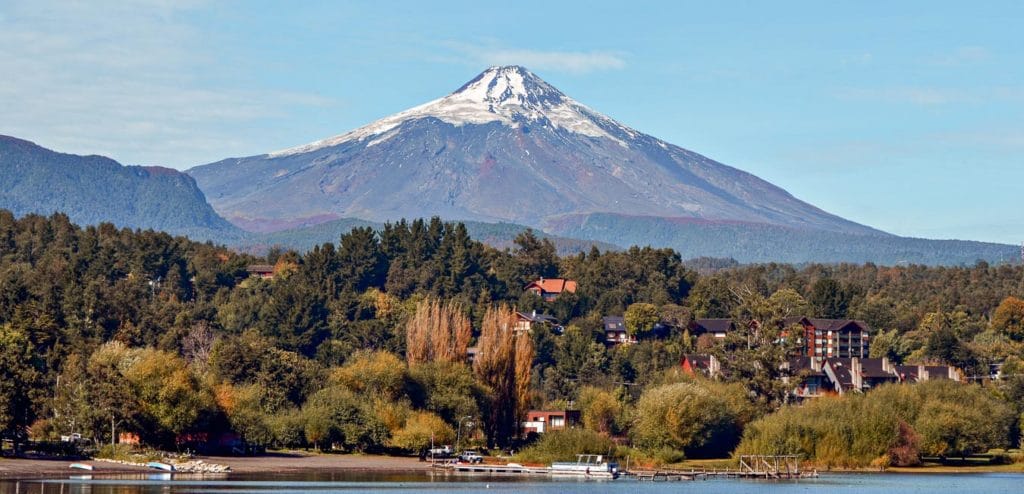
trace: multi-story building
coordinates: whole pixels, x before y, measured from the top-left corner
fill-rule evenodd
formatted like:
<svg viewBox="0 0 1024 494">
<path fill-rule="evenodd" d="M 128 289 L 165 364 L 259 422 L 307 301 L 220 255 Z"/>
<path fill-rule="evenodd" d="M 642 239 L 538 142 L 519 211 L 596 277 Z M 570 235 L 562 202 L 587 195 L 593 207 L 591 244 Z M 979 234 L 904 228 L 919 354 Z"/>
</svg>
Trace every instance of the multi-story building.
<svg viewBox="0 0 1024 494">
<path fill-rule="evenodd" d="M 809 357 L 820 358 L 866 358 L 869 354 L 869 336 L 870 328 L 862 321 L 846 319 L 830 319 L 799 317 L 789 318 L 784 321 L 787 327 L 798 325 L 803 328 L 801 354 Z"/>
</svg>

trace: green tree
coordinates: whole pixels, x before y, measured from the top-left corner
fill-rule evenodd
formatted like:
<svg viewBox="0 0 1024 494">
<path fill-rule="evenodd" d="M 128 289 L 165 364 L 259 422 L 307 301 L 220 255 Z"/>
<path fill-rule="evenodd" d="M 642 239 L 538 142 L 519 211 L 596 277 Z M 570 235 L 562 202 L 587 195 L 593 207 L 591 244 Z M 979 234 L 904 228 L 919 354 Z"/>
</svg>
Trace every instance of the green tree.
<svg viewBox="0 0 1024 494">
<path fill-rule="evenodd" d="M 139 432 L 165 444 L 171 444 L 174 437 L 194 428 L 202 417 L 212 411 L 214 403 L 212 392 L 201 385 L 180 357 L 151 349 L 137 350 L 124 374 L 138 400 L 140 413 L 136 418 Z"/>
<path fill-rule="evenodd" d="M 35 419 L 37 412 L 30 397 L 40 384 L 39 360 L 28 338 L 24 333 L 12 329 L 10 325 L 0 325 L 0 434 L 14 439 L 16 449 L 27 436 L 27 428 Z"/>
<path fill-rule="evenodd" d="M 696 318 L 729 318 L 733 310 L 740 302 L 724 280 L 714 277 L 709 278 L 700 278 L 690 292 L 687 301 Z"/>
<path fill-rule="evenodd" d="M 650 333 L 660 321 L 660 315 L 657 307 L 652 304 L 646 303 L 636 303 L 629 306 L 624 313 L 624 322 L 627 332 L 631 335 L 640 337 Z"/>
<path fill-rule="evenodd" d="M 790 288 L 783 288 L 776 291 L 767 299 L 767 303 L 771 311 L 774 318 L 780 320 L 791 317 L 810 316 L 812 308 L 809 302 L 794 289 Z"/>
<path fill-rule="evenodd" d="M 647 389 L 638 400 L 631 435 L 636 445 L 647 450 L 655 450 L 667 448 L 684 451 L 689 455 L 698 454 L 704 450 L 729 451 L 739 440 L 739 430 L 737 419 L 725 400 L 697 384 L 681 382 Z"/>
<path fill-rule="evenodd" d="M 821 278 L 812 285 L 809 300 L 810 304 L 820 317 L 837 319 L 845 318 L 853 298 L 852 291 L 844 287 L 836 280 L 832 278 Z"/>
<path fill-rule="evenodd" d="M 260 446 L 270 445 L 276 437 L 272 426 L 271 411 L 267 409 L 266 390 L 261 386 L 252 384 L 238 387 L 226 385 L 218 389 L 218 402 L 226 415 L 233 430 L 239 434 L 248 444 Z"/>
<path fill-rule="evenodd" d="M 906 356 L 903 352 L 901 337 L 896 330 L 886 332 L 881 330 L 871 340 L 869 351 L 869 358 L 886 358 L 895 363 L 901 363 Z"/>
<path fill-rule="evenodd" d="M 1011 296 L 1005 298 L 996 309 L 992 319 L 992 327 L 1001 332 L 1016 341 L 1020 341 L 1024 340 L 1024 300 Z"/>
<path fill-rule="evenodd" d="M 390 442 L 392 446 L 415 452 L 425 450 L 433 444 L 438 445 L 451 444 L 455 441 L 456 432 L 451 426 L 438 416 L 429 412 L 414 412 L 407 420 L 403 427 L 395 433 Z"/>
<path fill-rule="evenodd" d="M 526 276 L 524 280 L 531 280 L 542 277 L 553 278 L 558 275 L 558 260 L 556 248 L 550 240 L 538 238 L 532 229 L 528 228 L 515 237 L 514 242 L 517 248 L 514 252 L 515 257 L 519 264 L 521 272 Z"/>
<path fill-rule="evenodd" d="M 623 418 L 623 405 L 613 393 L 599 388 L 591 387 L 584 387 L 579 394 L 578 405 L 580 409 L 584 426 L 594 431 L 608 435 L 618 432 Z"/>
<path fill-rule="evenodd" d="M 468 416 L 477 420 L 481 415 L 481 411 L 488 398 L 488 391 L 475 380 L 473 373 L 465 364 L 440 361 L 415 365 L 408 370 L 411 383 L 412 402 L 416 406 L 437 414 L 450 424 L 457 426 L 460 419 Z"/>
</svg>

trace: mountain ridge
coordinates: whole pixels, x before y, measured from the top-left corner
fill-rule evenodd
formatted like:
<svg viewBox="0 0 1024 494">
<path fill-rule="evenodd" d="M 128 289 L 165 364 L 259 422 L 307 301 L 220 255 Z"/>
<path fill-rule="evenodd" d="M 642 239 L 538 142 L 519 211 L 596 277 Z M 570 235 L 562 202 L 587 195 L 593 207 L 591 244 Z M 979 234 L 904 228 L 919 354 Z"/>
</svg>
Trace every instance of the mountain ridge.
<svg viewBox="0 0 1024 494">
<path fill-rule="evenodd" d="M 714 220 L 736 220 L 836 231 L 888 235 L 880 231 L 830 214 L 753 175 L 632 129 L 573 100 L 521 66 L 491 67 L 453 93 L 345 133 L 300 146 L 261 155 L 225 160 L 188 169 L 217 211 L 235 224 L 258 225 L 284 224 L 299 219 L 356 217 L 377 221 L 436 215 L 452 220 L 507 221 L 539 228 L 546 219 L 565 214 L 623 212 L 645 216 L 685 216 Z"/>
<path fill-rule="evenodd" d="M 179 171 L 159 166 L 125 166 L 110 158 L 97 155 L 78 155 L 53 151 L 26 140 L 0 134 L 0 207 L 20 217 L 32 213 L 47 215 L 56 212 L 66 213 L 73 223 L 87 225 L 108 222 L 121 227 L 164 230 L 170 233 L 188 235 L 198 239 L 229 239 L 239 235 L 240 231 L 218 215 L 207 202 L 202 192 L 191 177 Z"/>
</svg>

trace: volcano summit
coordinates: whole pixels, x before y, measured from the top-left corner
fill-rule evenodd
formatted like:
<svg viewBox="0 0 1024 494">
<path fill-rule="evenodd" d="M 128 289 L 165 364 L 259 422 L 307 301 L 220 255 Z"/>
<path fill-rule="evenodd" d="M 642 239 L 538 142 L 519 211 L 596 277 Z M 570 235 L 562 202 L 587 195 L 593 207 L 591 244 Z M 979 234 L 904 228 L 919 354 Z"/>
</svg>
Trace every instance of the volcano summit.
<svg viewBox="0 0 1024 494">
<path fill-rule="evenodd" d="M 450 220 L 506 221 L 542 228 L 578 221 L 594 213 L 716 222 L 737 222 L 846 233 L 884 235 L 878 231 L 831 215 L 750 174 L 631 129 L 575 101 L 524 68 L 517 66 L 491 67 L 449 95 L 337 136 L 263 155 L 221 161 L 189 170 L 216 210 L 237 225 L 261 232 L 349 217 L 378 221 L 437 215 Z"/>
<path fill-rule="evenodd" d="M 436 216 L 446 219 L 532 226 L 554 235 L 620 245 L 649 245 L 674 248 L 684 257 L 732 257 L 740 261 L 921 263 L 952 264 L 1007 260 L 1017 255 L 1013 246 L 960 241 L 937 241 L 899 237 L 832 215 L 753 175 L 627 127 L 572 99 L 520 66 L 491 67 L 449 95 L 331 138 L 267 154 L 224 160 L 189 170 L 213 207 L 232 223 L 254 232 L 299 229 L 280 233 L 286 238 L 308 238 L 310 226 L 341 218 L 379 221 Z M 331 223 L 315 227 L 336 239 Z"/>
</svg>

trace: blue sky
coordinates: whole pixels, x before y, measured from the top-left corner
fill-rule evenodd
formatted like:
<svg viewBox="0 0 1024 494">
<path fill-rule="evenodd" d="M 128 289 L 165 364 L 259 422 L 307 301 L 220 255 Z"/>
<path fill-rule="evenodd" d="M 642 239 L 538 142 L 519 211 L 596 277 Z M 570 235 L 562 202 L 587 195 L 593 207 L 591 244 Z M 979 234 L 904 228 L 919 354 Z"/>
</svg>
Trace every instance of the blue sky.
<svg viewBox="0 0 1024 494">
<path fill-rule="evenodd" d="M 491 64 L 521 64 L 579 101 L 634 128 L 757 175 L 832 213 L 901 235 L 1020 243 L 1024 238 L 1024 49 L 1020 31 L 1024 2 L 700 2 L 208 2 L 200 0 L 139 0 L 80 2 L 6 1 L 0 6 L 0 131 L 65 152 L 106 154 L 126 164 L 159 164 L 182 169 L 228 157 L 258 154 L 338 134 L 453 91 Z"/>
</svg>

